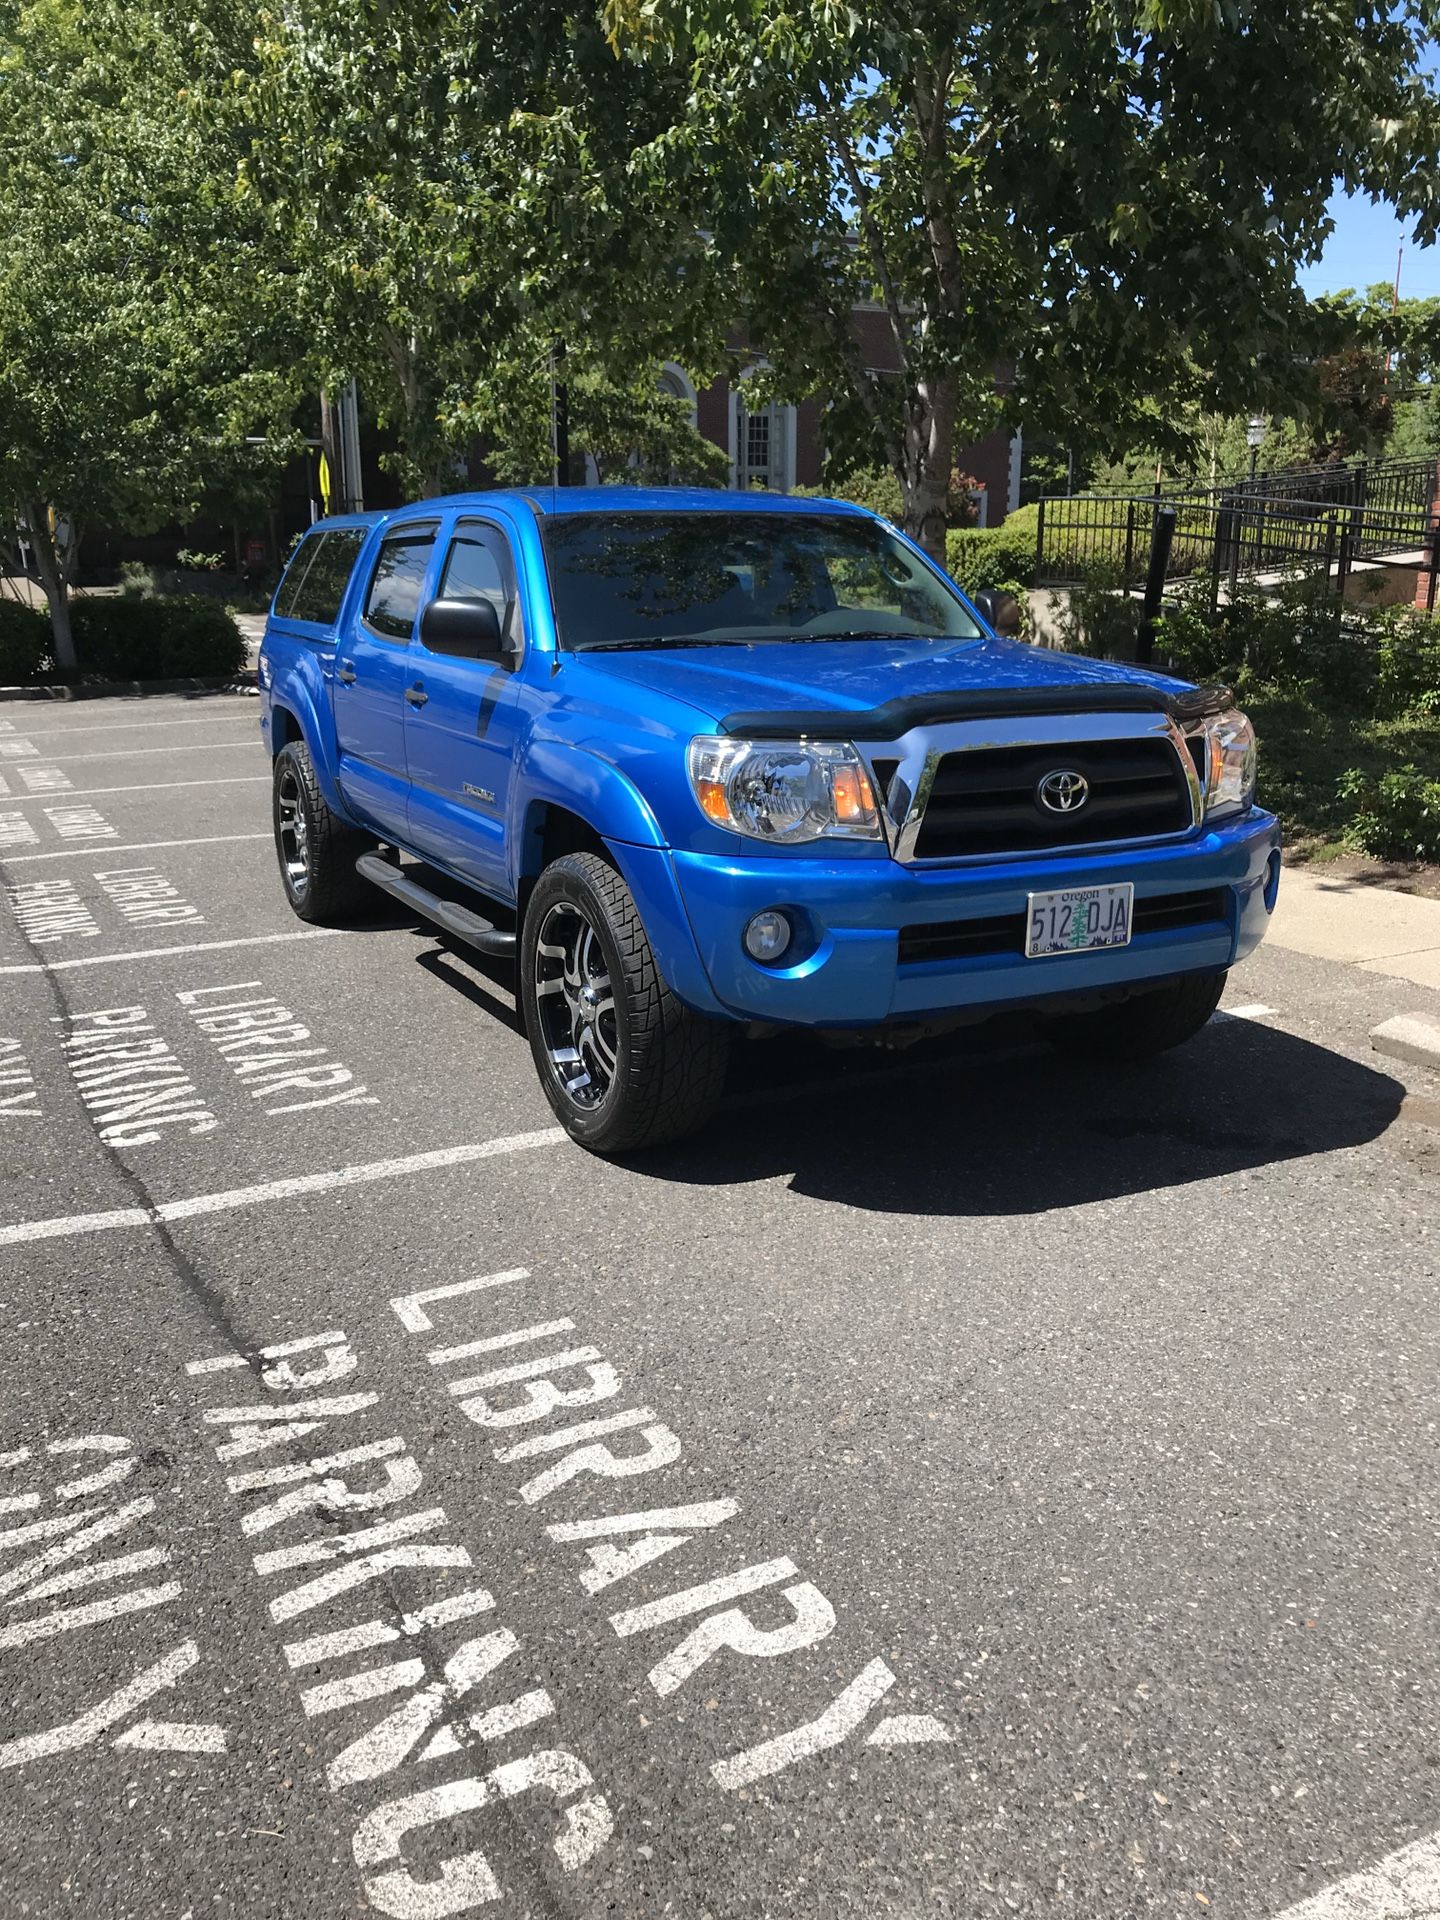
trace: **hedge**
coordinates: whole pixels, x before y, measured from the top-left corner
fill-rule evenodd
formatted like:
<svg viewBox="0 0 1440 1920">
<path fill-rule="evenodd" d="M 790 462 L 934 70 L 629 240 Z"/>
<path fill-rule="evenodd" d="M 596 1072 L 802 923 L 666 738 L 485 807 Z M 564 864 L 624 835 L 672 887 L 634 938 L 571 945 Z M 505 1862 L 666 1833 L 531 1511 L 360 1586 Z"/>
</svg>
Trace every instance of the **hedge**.
<svg viewBox="0 0 1440 1920">
<path fill-rule="evenodd" d="M 964 591 L 973 592 L 986 587 L 999 587 L 1017 593 L 1033 586 L 1037 537 L 1037 514 L 1035 508 L 1022 508 L 1011 514 L 996 528 L 951 530 L 946 539 L 947 569 Z"/>
<path fill-rule="evenodd" d="M 80 677 L 103 680 L 151 680 L 218 677 L 240 672 L 246 664 L 245 642 L 232 616 L 215 600 L 196 594 L 143 600 L 118 597 L 80 597 L 71 601 L 71 623 Z M 51 626 L 46 613 L 0 601 L 0 684 L 19 684 L 57 678 L 51 651 Z"/>
<path fill-rule="evenodd" d="M 22 603 L 8 599 L 0 599 L 0 685 L 18 685 L 38 679 L 49 654 L 51 634 L 50 623 L 46 615 Z"/>
</svg>

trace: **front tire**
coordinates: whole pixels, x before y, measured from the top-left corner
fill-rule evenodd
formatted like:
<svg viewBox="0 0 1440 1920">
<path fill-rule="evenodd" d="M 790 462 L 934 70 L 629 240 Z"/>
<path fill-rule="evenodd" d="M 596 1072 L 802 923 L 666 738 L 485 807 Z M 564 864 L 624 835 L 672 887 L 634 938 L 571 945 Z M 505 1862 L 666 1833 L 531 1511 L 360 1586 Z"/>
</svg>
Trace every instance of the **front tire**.
<svg viewBox="0 0 1440 1920">
<path fill-rule="evenodd" d="M 321 792 L 307 747 L 299 741 L 286 744 L 274 760 L 272 811 L 277 856 L 286 897 L 293 911 L 304 921 L 319 924 L 344 923 L 360 909 L 370 890 L 354 869 L 357 857 L 375 844 L 370 837 L 347 825 L 330 810 Z"/>
<path fill-rule="evenodd" d="M 1135 1062 L 1182 1045 L 1200 1031 L 1214 1014 L 1228 977 L 1224 969 L 1182 976 L 1141 992 L 1124 1001 L 1091 1012 L 1058 1016 L 1046 1022 L 1047 1037 L 1060 1050 L 1109 1061 Z"/>
<path fill-rule="evenodd" d="M 596 854 L 580 853 L 563 856 L 543 871 L 528 902 L 521 939 L 519 987 L 528 1037 L 542 1086 L 560 1122 L 577 1143 L 598 1154 L 617 1154 L 676 1140 L 698 1129 L 711 1116 L 722 1091 L 731 1038 L 727 1025 L 695 1014 L 671 993 L 660 974 L 634 899 L 619 872 Z"/>
</svg>

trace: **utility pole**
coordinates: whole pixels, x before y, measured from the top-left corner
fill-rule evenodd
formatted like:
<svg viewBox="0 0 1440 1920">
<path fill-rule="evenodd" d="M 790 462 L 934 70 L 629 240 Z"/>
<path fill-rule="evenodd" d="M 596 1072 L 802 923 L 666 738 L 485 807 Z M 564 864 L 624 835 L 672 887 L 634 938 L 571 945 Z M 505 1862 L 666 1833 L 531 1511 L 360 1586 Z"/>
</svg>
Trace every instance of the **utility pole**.
<svg viewBox="0 0 1440 1920">
<path fill-rule="evenodd" d="M 357 386 L 353 377 L 340 392 L 336 402 L 337 424 L 337 440 L 341 458 L 339 496 L 344 512 L 363 512 L 363 481 L 359 432 Z"/>
<path fill-rule="evenodd" d="M 358 400 L 356 384 L 352 378 L 334 397 L 321 393 L 321 447 L 329 472 L 331 494 L 327 510 L 338 514 L 363 511 L 363 490 L 358 421 Z"/>
</svg>

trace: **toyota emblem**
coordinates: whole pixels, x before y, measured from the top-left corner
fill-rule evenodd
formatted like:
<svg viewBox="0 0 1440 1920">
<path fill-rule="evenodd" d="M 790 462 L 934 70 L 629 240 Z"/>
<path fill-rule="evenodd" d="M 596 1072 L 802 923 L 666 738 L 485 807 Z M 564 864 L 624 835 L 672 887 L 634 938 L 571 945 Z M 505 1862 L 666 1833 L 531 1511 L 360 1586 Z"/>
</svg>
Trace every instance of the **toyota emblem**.
<svg viewBox="0 0 1440 1920">
<path fill-rule="evenodd" d="M 1086 803 L 1089 795 L 1089 783 L 1085 776 L 1075 770 L 1061 769 L 1050 772 L 1039 781 L 1036 791 L 1039 802 L 1047 810 L 1057 814 L 1069 814 L 1075 812 Z"/>
</svg>

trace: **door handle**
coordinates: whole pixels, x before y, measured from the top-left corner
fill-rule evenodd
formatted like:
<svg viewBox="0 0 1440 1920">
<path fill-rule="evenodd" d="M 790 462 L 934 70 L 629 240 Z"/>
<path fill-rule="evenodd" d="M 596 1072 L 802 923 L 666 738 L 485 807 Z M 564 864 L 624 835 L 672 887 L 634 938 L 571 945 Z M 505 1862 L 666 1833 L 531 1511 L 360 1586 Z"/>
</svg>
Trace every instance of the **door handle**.
<svg viewBox="0 0 1440 1920">
<path fill-rule="evenodd" d="M 337 669 L 336 678 L 340 681 L 347 684 L 353 683 L 358 678 L 351 662 L 347 660 L 342 660 Z"/>
<path fill-rule="evenodd" d="M 417 708 L 423 706 L 428 700 L 428 695 L 424 690 L 423 681 L 417 681 L 414 685 L 406 689 L 405 697 L 408 702 Z"/>
</svg>

